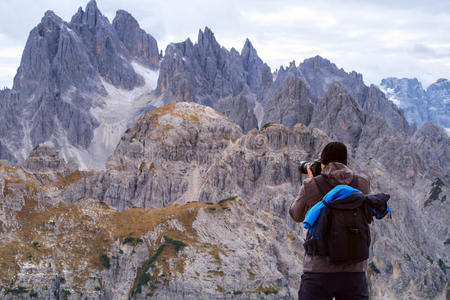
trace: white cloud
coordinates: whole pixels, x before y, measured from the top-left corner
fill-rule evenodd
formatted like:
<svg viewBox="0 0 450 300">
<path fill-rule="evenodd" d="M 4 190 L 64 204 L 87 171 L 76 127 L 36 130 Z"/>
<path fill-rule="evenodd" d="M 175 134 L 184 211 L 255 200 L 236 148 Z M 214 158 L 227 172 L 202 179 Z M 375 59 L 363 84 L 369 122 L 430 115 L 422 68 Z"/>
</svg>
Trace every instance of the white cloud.
<svg viewBox="0 0 450 300">
<path fill-rule="evenodd" d="M 3 48 L 0 48 L 0 59 L 3 58 L 12 58 L 16 59 L 21 57 L 23 50 L 23 48 L 21 47 L 7 47 Z"/>
</svg>

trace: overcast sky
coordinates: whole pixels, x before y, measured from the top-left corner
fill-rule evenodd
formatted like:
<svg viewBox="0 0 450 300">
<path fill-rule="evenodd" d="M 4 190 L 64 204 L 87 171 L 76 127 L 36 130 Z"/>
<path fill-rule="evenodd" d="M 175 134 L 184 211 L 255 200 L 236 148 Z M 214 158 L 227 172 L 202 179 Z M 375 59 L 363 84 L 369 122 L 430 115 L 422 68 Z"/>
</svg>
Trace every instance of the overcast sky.
<svg viewBox="0 0 450 300">
<path fill-rule="evenodd" d="M 348 72 L 354 70 L 362 74 L 366 84 L 379 84 L 382 78 L 391 76 L 398 77 L 418 78 L 425 87 L 441 78 L 450 78 L 450 1 L 423 0 L 393 1 L 330 0 L 326 1 L 240 0 L 215 1 L 208 0 L 97 0 L 97 6 L 111 22 L 117 9 L 124 9 L 131 13 L 145 30 L 156 38 L 159 48 L 164 50 L 168 43 L 183 41 L 189 36 L 195 43 L 199 29 L 207 26 L 212 29 L 219 43 L 228 49 L 235 48 L 240 52 L 246 38 L 250 39 L 262 59 L 274 70 L 295 60 L 297 65 L 305 59 L 317 55 L 327 58 Z M 0 87 L 11 87 L 29 33 L 40 21 L 46 10 L 52 10 L 67 22 L 80 6 L 85 7 L 88 0 L 0 0 Z"/>
</svg>

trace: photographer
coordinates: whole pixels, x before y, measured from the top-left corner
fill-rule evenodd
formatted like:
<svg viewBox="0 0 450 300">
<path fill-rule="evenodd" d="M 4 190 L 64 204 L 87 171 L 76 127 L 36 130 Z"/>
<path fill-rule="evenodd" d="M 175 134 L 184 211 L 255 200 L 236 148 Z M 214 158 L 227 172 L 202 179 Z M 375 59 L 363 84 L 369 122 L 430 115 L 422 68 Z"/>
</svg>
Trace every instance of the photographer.
<svg viewBox="0 0 450 300">
<path fill-rule="evenodd" d="M 303 268 L 303 274 L 301 277 L 301 283 L 298 295 L 300 300 L 319 299 L 332 299 L 334 296 L 336 300 L 345 299 L 368 299 L 368 289 L 366 277 L 367 263 L 366 259 L 362 261 L 354 263 L 350 263 L 332 264 L 327 256 L 309 255 L 305 252 Z M 370 183 L 367 177 L 359 174 L 357 176 L 352 170 L 347 167 L 347 148 L 343 143 L 337 142 L 331 142 L 325 146 L 322 151 L 320 159 L 321 165 L 321 175 L 313 174 L 309 164 L 307 167 L 308 178 L 304 180 L 299 192 L 299 196 L 291 205 L 289 211 L 292 218 L 297 222 L 304 222 L 306 212 L 317 203 L 322 200 L 322 197 L 333 187 L 339 185 L 348 185 L 360 191 L 365 194 L 369 194 Z M 311 236 L 308 231 L 309 239 Z"/>
</svg>

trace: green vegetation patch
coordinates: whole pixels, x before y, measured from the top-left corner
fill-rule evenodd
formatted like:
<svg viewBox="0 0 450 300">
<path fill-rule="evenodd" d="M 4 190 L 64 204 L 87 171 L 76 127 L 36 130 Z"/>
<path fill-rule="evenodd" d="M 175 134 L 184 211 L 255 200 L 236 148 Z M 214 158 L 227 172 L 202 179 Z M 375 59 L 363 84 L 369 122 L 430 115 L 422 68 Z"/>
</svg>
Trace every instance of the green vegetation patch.
<svg viewBox="0 0 450 300">
<path fill-rule="evenodd" d="M 267 123 L 263 126 L 261 130 L 265 130 L 265 129 L 270 127 L 276 124 L 274 123 L 271 122 Z"/>
<path fill-rule="evenodd" d="M 167 245 L 170 244 L 174 246 L 177 252 L 184 247 L 188 245 L 182 241 L 173 239 L 167 236 L 163 236 L 165 243 L 161 244 L 156 251 L 145 264 L 142 269 L 138 277 L 136 285 L 134 289 L 132 290 L 131 295 L 133 296 L 137 294 L 142 292 L 142 286 L 147 284 L 151 279 L 151 275 L 147 272 L 152 267 L 154 267 L 154 263 L 161 254 Z"/>
<path fill-rule="evenodd" d="M 178 251 L 183 247 L 187 246 L 188 245 L 183 242 L 178 240 L 176 240 L 172 239 L 166 236 L 164 236 L 164 238 L 166 242 L 171 244 L 175 246 L 176 251 Z"/>
<path fill-rule="evenodd" d="M 135 238 L 131 236 L 127 236 L 123 241 L 122 243 L 125 244 L 130 244 L 134 246 L 138 244 L 139 243 L 143 243 L 143 240 L 140 238 Z"/>
<path fill-rule="evenodd" d="M 30 291 L 29 295 L 31 298 L 39 296 L 38 295 L 38 293 L 34 291 Z"/>
<path fill-rule="evenodd" d="M 103 266 L 107 268 L 110 268 L 110 261 L 108 256 L 106 256 L 108 255 L 104 253 L 100 255 L 100 259 Z"/>
<path fill-rule="evenodd" d="M 26 288 L 22 286 L 18 286 L 17 288 L 11 288 L 13 289 L 7 288 L 6 293 L 7 294 L 9 293 L 17 295 L 21 294 L 26 293 L 28 292 Z"/>
<path fill-rule="evenodd" d="M 150 280 L 150 276 L 151 275 L 146 272 L 152 267 L 154 262 L 162 252 L 167 244 L 163 244 L 158 247 L 158 248 L 156 252 L 150 258 L 145 264 L 138 279 L 136 286 L 132 291 L 131 295 L 133 296 L 138 293 L 142 293 L 142 285 L 143 285 L 147 284 Z"/>
<path fill-rule="evenodd" d="M 237 199 L 237 196 L 232 196 L 230 197 L 229 197 L 225 199 L 223 199 L 218 202 L 219 205 L 223 205 L 227 203 L 225 202 L 232 201 L 233 201 Z"/>
<path fill-rule="evenodd" d="M 273 288 L 268 288 L 266 289 L 265 290 L 264 288 L 263 293 L 267 295 L 273 294 L 277 294 L 278 292 L 278 290 Z"/>
<path fill-rule="evenodd" d="M 69 295 L 70 297 L 71 293 L 69 290 L 64 290 L 62 291 L 63 299 L 67 299 L 68 297 Z"/>
</svg>

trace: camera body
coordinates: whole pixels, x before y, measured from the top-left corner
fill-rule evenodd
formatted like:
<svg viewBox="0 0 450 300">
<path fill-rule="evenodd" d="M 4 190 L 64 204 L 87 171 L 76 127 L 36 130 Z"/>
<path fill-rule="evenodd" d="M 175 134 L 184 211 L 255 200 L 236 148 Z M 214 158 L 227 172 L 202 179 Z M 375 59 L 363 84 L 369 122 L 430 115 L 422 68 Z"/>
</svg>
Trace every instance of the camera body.
<svg viewBox="0 0 450 300">
<path fill-rule="evenodd" d="M 321 174 L 321 163 L 319 160 L 315 160 L 310 162 L 308 161 L 302 161 L 300 162 L 299 171 L 304 174 L 307 174 L 307 167 L 310 166 L 310 168 L 314 177 L 315 177 Z"/>
</svg>

